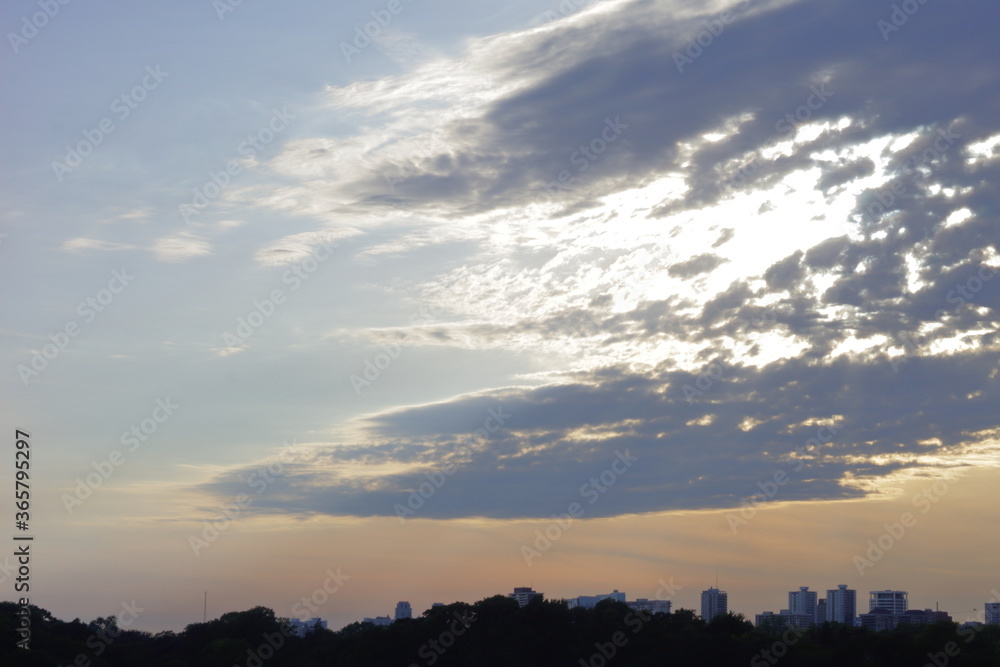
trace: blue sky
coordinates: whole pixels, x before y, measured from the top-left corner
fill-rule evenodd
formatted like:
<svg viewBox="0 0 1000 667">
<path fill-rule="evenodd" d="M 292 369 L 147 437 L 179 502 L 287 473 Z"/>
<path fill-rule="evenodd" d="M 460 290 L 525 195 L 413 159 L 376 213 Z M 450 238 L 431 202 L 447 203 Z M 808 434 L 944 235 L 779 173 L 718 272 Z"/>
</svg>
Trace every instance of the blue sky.
<svg viewBox="0 0 1000 667">
<path fill-rule="evenodd" d="M 342 623 L 384 611 L 410 594 L 416 606 L 502 591 L 530 580 L 555 597 L 628 587 L 648 598 L 662 576 L 685 580 L 692 607 L 717 568 L 731 575 L 731 603 L 746 614 L 771 606 L 763 587 L 856 587 L 925 589 L 931 571 L 935 595 L 959 609 L 977 607 L 1000 582 L 982 554 L 943 564 L 935 543 L 985 540 L 992 504 L 976 494 L 997 480 L 998 156 L 996 45 L 991 10 L 976 2 L 908 4 L 789 2 L 335 3 L 245 1 L 233 7 L 205 1 L 179 3 L 69 2 L 25 30 L 40 5 L 17 1 L 4 6 L 2 206 L 3 423 L 36 439 L 33 486 L 41 567 L 38 603 L 62 617 L 92 617 L 136 594 L 149 601 L 146 628 L 183 627 L 198 591 L 212 587 L 221 610 L 266 603 L 284 615 L 289 590 L 309 593 L 324 567 L 342 566 L 357 577 L 320 615 Z M 853 560 L 903 505 L 932 508 L 928 521 L 872 574 Z M 521 557 L 534 532 L 583 496 L 586 510 L 573 534 L 536 564 Z M 301 557 L 301 568 L 256 588 L 281 542 Z M 924 504 L 916 497 L 933 482 L 955 489 L 948 502 Z M 775 563 L 794 553 L 812 562 L 791 582 Z M 758 518 L 745 501 L 782 480 Z M 117 450 L 122 458 L 99 485 L 86 482 Z M 225 522 L 219 513 L 243 494 L 253 500 Z M 663 524 L 677 532 L 654 549 L 648 535 Z M 421 544 L 411 558 L 431 569 L 400 568 L 398 559 Z M 623 470 L 609 467 L 626 452 L 639 462 Z M 741 506 L 755 525 L 732 527 Z M 200 549 L 212 521 L 222 534 Z"/>
</svg>

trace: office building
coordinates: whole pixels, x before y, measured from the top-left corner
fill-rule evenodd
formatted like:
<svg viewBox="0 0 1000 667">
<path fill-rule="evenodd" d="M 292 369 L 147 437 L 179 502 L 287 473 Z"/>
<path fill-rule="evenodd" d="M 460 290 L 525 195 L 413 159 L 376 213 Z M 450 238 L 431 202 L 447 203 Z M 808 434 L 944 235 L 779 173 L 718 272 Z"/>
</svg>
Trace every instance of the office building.
<svg viewBox="0 0 1000 667">
<path fill-rule="evenodd" d="M 900 615 L 904 613 L 908 610 L 908 593 L 904 591 L 887 590 L 881 591 L 870 591 L 869 608 L 869 612 L 878 609 L 884 609 L 895 615 Z"/>
<path fill-rule="evenodd" d="M 877 607 L 865 614 L 860 615 L 860 624 L 863 628 L 874 631 L 892 630 L 896 624 L 894 614 L 886 608 Z"/>
<path fill-rule="evenodd" d="M 1000 602 L 987 602 L 985 605 L 985 623 L 987 624 L 1000 625 Z"/>
<path fill-rule="evenodd" d="M 377 626 L 386 626 L 390 625 L 393 621 L 392 617 L 386 616 L 378 616 L 373 618 L 371 617 L 365 617 L 363 620 L 364 623 L 369 623 L 373 624 Z"/>
<path fill-rule="evenodd" d="M 407 601 L 401 601 L 397 603 L 395 611 L 395 620 L 408 619 L 412 619 L 412 609 L 410 603 Z"/>
<path fill-rule="evenodd" d="M 856 590 L 847 588 L 847 585 L 838 585 L 837 590 L 827 590 L 826 599 L 826 608 L 825 621 L 840 623 L 849 626 L 854 626 L 857 614 L 856 599 Z"/>
<path fill-rule="evenodd" d="M 651 600 L 643 598 L 639 598 L 634 601 L 627 601 L 626 604 L 632 609 L 636 611 L 644 611 L 652 614 L 661 613 L 671 614 L 671 600 Z"/>
<path fill-rule="evenodd" d="M 908 623 L 916 625 L 922 625 L 942 621 L 952 622 L 952 617 L 946 612 L 936 611 L 929 609 L 924 610 L 909 610 L 895 617 L 897 626 L 903 623 Z"/>
<path fill-rule="evenodd" d="M 827 603 L 825 598 L 817 601 L 815 620 L 815 625 L 822 625 L 827 619 Z"/>
<path fill-rule="evenodd" d="M 290 619 L 290 624 L 293 631 L 298 637 L 304 637 L 308 632 L 313 630 L 318 627 L 323 629 L 327 629 L 327 622 L 319 617 L 315 617 L 308 620 Z"/>
<path fill-rule="evenodd" d="M 701 618 L 706 621 L 709 621 L 716 616 L 720 615 L 724 615 L 728 613 L 728 597 L 727 593 L 716 588 L 710 588 L 702 592 L 701 597 Z"/>
<path fill-rule="evenodd" d="M 868 613 L 859 615 L 861 627 L 874 631 L 891 630 L 903 624 L 922 625 L 943 621 L 952 622 L 951 616 L 946 612 L 928 609 L 922 610 L 908 610 L 898 614 L 894 614 L 887 609 L 881 607 L 877 607 Z"/>
<path fill-rule="evenodd" d="M 817 592 L 813 591 L 809 591 L 807 586 L 803 586 L 797 591 L 789 592 L 788 596 L 789 602 L 789 616 L 794 619 L 793 626 L 798 627 L 811 627 L 815 622 L 816 618 L 817 596 Z"/>
<path fill-rule="evenodd" d="M 626 597 L 625 593 L 619 592 L 616 588 L 612 593 L 604 594 L 600 594 L 592 596 L 581 596 L 574 598 L 570 598 L 566 600 L 568 608 L 582 608 L 589 609 L 595 607 L 597 603 L 603 600 L 608 599 L 620 602 L 626 602 Z"/>
<path fill-rule="evenodd" d="M 772 611 L 766 611 L 755 615 L 755 627 L 774 633 L 785 631 L 788 627 L 788 618 L 786 615 L 776 614 Z"/>
<path fill-rule="evenodd" d="M 508 597 L 516 600 L 521 608 L 522 607 L 526 606 L 532 599 L 537 598 L 541 599 L 544 594 L 534 591 L 529 587 L 515 587 L 513 593 L 508 594 Z"/>
</svg>

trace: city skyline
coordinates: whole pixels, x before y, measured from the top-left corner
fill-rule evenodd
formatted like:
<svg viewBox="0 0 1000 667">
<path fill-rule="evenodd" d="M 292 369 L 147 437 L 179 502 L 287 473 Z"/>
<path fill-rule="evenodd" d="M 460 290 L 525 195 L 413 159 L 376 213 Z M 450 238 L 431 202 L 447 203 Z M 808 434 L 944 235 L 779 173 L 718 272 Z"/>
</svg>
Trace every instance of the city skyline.
<svg viewBox="0 0 1000 667">
<path fill-rule="evenodd" d="M 667 604 L 666 614 L 681 609 L 693 611 L 703 620 L 711 620 L 706 615 L 706 600 L 716 615 L 727 613 L 729 602 L 728 592 L 711 586 L 700 592 L 701 608 L 674 606 L 673 594 L 679 587 L 675 584 L 661 581 L 662 586 L 657 590 L 654 598 L 639 598 L 628 601 L 626 592 L 615 589 L 608 593 L 583 594 L 569 597 L 548 598 L 531 587 L 514 587 L 513 593 L 495 593 L 514 599 L 523 607 L 536 597 L 550 601 L 567 602 L 569 607 L 593 608 L 598 602 L 609 600 L 627 604 L 634 608 L 637 603 L 660 602 Z M 762 610 L 752 615 L 742 614 L 750 621 L 763 614 L 768 614 L 812 617 L 808 625 L 832 621 L 854 626 L 863 612 L 857 609 L 857 590 L 849 588 L 846 584 L 839 584 L 836 589 L 826 589 L 825 597 L 819 598 L 819 591 L 811 591 L 808 586 L 800 586 L 798 591 L 788 591 L 789 607 L 776 612 Z M 935 610 L 930 607 L 910 607 L 908 599 L 909 591 L 886 590 L 868 591 L 869 597 L 868 611 L 878 608 L 898 614 L 911 610 Z M 958 612 L 966 615 L 961 619 L 954 619 L 956 623 L 973 621 L 1000 624 L 1000 591 L 993 589 L 988 602 L 983 607 Z M 393 616 L 368 617 L 362 620 L 387 623 L 404 618 L 412 618 L 412 604 L 408 601 L 398 601 Z M 830 612 L 821 619 L 815 614 L 818 604 L 830 604 Z M 436 602 L 426 605 L 425 611 L 450 603 Z M 455 602 L 471 603 L 479 600 L 456 600 Z M 836 620 L 838 614 L 852 621 Z M 968 615 L 978 610 L 978 618 Z"/>
<path fill-rule="evenodd" d="M 326 619 L 331 627 L 457 599 L 481 599 L 516 586 L 561 598 L 618 590 L 650 605 L 669 590 L 672 607 L 700 610 L 702 590 L 727 591 L 727 608 L 748 617 L 793 603 L 816 616 L 828 590 L 856 589 L 855 613 L 867 611 L 867 591 L 911 591 L 910 606 L 977 613 L 999 588 L 1000 380 L 1000 46 L 990 3 L 847 0 L 470 0 L 404 0 L 158 3 L 9 0 L 0 7 L 4 123 L 0 128 L 0 423 L 8 438 L 0 466 L 5 534 L 23 543 L 0 554 L 1 597 L 69 619 L 135 613 L 131 628 L 176 631 L 213 613 L 264 606 L 285 617 Z"/>
</svg>

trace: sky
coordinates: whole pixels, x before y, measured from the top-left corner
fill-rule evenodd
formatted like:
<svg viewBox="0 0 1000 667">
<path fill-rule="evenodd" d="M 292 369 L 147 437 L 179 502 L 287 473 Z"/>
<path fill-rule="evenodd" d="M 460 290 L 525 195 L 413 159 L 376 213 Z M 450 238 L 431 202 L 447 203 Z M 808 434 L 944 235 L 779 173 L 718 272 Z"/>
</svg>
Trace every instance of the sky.
<svg viewBox="0 0 1000 667">
<path fill-rule="evenodd" d="M 191 0 L 179 3 L 12 1 L 3 3 L 0 344 L 4 488 L 14 488 L 16 430 L 31 434 L 29 532 L 16 530 L 13 499 L 0 504 L 8 533 L 33 535 L 30 599 L 64 620 L 110 615 L 135 600 L 138 630 L 179 630 L 208 616 L 265 605 L 283 617 L 320 616 L 334 629 L 410 601 L 418 614 L 435 602 L 471 601 L 529 585 L 552 599 L 620 591 L 698 610 L 701 590 L 716 585 L 729 592 L 730 609 L 748 615 L 787 607 L 788 590 L 857 588 L 861 612 L 871 590 L 907 590 L 912 608 L 940 606 L 960 621 L 982 618 L 983 602 L 999 600 L 1000 342 L 1000 77 L 995 8 L 981 2 L 567 0 L 560 2 L 400 0 L 365 2 Z M 15 599 L 10 555 L 0 565 L 4 599 Z"/>
</svg>

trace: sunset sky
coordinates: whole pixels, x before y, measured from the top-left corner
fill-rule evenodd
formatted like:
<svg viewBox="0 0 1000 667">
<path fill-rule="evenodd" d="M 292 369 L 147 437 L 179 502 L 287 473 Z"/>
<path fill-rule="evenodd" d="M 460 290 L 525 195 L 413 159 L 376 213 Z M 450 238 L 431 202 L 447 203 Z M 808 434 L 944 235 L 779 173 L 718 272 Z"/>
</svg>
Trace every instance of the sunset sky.
<svg viewBox="0 0 1000 667">
<path fill-rule="evenodd" d="M 1000 584 L 1000 336 L 1000 56 L 996 7 L 984 2 L 565 0 L 242 1 L 52 3 L 12 0 L 3 3 L 0 345 L 4 452 L 0 489 L 13 489 L 15 428 L 31 433 L 32 602 L 67 620 L 110 615 L 135 600 L 142 631 L 177 630 L 200 619 L 206 589 L 210 617 L 263 604 L 288 617 L 305 597 L 333 629 L 410 601 L 418 614 L 435 602 L 469 601 L 531 585 L 550 599 L 620 591 L 698 610 L 701 590 L 717 583 L 744 615 L 787 607 L 787 591 L 851 586 L 866 612 L 868 590 L 906 589 L 912 608 L 941 607 L 960 621 L 977 619 Z M 1 599 L 15 599 L 9 556 L 0 562 Z M 14 495 L 5 490 L 0 516 L 14 535 Z"/>
</svg>

